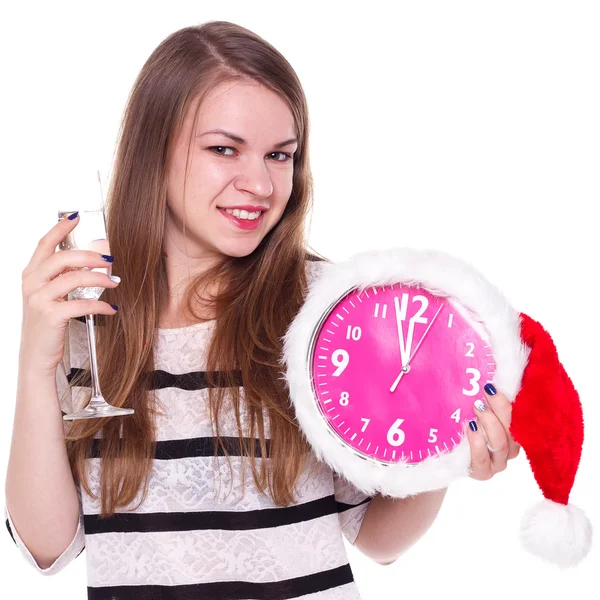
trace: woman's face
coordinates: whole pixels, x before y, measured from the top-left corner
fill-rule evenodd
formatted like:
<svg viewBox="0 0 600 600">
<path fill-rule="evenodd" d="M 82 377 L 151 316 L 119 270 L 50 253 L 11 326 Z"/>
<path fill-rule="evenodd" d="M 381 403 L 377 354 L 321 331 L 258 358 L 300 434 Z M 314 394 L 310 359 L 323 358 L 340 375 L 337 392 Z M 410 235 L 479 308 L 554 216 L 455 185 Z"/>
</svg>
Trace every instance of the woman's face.
<svg viewBox="0 0 600 600">
<path fill-rule="evenodd" d="M 254 83 L 226 82 L 214 88 L 203 101 L 195 129 L 191 134 L 191 145 L 184 202 L 184 178 L 189 135 L 192 128 L 196 102 L 192 104 L 186 116 L 183 128 L 175 142 L 173 159 L 168 171 L 167 196 L 168 207 L 165 234 L 165 248 L 167 255 L 184 254 L 205 264 L 216 262 L 224 255 L 239 257 L 251 254 L 265 236 L 278 223 L 292 191 L 293 161 L 292 157 L 297 147 L 294 118 L 286 102 L 271 90 Z M 239 228 L 217 207 L 233 207 L 240 205 L 251 205 L 269 208 L 263 214 L 257 227 L 249 230 Z M 206 133 L 219 128 L 238 138 L 234 140 L 223 133 Z M 185 233 L 188 242 L 184 248 L 183 229 L 184 214 L 186 225 Z"/>
</svg>

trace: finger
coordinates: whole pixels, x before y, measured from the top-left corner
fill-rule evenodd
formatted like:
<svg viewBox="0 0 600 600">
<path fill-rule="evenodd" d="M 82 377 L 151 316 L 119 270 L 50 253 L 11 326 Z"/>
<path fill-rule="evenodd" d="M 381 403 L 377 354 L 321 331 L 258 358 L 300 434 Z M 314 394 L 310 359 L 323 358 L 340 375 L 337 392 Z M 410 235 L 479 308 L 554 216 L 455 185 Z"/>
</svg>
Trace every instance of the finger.
<svg viewBox="0 0 600 600">
<path fill-rule="evenodd" d="M 115 315 L 119 308 L 101 300 L 69 300 L 71 301 L 61 303 L 55 308 L 54 315 L 59 322 L 65 322 L 72 319 L 86 315 L 94 314 L 101 315 Z"/>
<path fill-rule="evenodd" d="M 37 301 L 44 302 L 49 302 L 61 299 L 68 295 L 68 293 L 74 290 L 78 287 L 87 287 L 114 288 L 118 286 L 120 278 L 113 280 L 105 273 L 93 271 L 70 271 L 56 278 L 46 285 L 41 288 L 30 296 L 31 299 L 38 295 Z"/>
<path fill-rule="evenodd" d="M 79 215 L 73 219 L 65 218 L 57 222 L 39 241 L 30 261 L 23 271 L 23 279 L 33 270 L 38 267 L 41 263 L 55 252 L 56 248 L 75 227 L 79 222 L 80 218 Z"/>
<path fill-rule="evenodd" d="M 55 252 L 51 256 L 47 258 L 25 277 L 23 283 L 23 291 L 24 295 L 28 295 L 34 292 L 41 287 L 60 275 L 67 272 L 72 268 L 82 268 L 86 267 L 90 269 L 98 268 L 102 268 L 106 269 L 106 274 L 110 274 L 112 267 L 112 262 L 103 258 L 101 254 L 88 250 L 73 249 L 73 250 Z"/>
<path fill-rule="evenodd" d="M 512 404 L 504 394 L 500 392 L 490 383 L 484 387 L 484 391 L 486 399 L 488 405 L 493 411 L 504 427 L 508 440 L 508 459 L 516 458 L 521 447 L 514 441 L 510 432 L 510 427 L 512 412 Z"/>
<path fill-rule="evenodd" d="M 492 463 L 483 432 L 477 419 L 472 419 L 466 429 L 466 431 L 470 447 L 471 459 L 469 477 L 479 480 L 485 480 L 490 479 L 493 475 Z"/>
<path fill-rule="evenodd" d="M 479 399 L 474 402 L 474 410 L 477 414 L 480 424 L 483 429 L 489 445 L 488 449 L 491 457 L 492 468 L 495 473 L 502 471 L 506 468 L 508 456 L 508 437 L 505 428 L 493 411 L 484 401 Z"/>
</svg>

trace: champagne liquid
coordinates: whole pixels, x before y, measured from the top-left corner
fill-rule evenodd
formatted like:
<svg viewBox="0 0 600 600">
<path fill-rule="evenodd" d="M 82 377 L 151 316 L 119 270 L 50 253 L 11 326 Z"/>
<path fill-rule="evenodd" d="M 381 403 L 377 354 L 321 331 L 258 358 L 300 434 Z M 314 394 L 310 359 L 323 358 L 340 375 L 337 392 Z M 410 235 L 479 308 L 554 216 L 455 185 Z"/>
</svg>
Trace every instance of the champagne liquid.
<svg viewBox="0 0 600 600">
<path fill-rule="evenodd" d="M 76 299 L 98 300 L 101 296 L 105 288 L 101 287 L 79 287 L 68 293 L 68 300 Z M 87 249 L 107 255 L 110 255 L 110 250 L 108 240 L 94 240 L 88 244 L 88 248 Z M 111 263 L 107 263 L 107 268 L 93 268 L 92 271 L 103 272 L 110 276 L 112 270 Z M 86 267 L 83 267 L 82 270 L 91 270 Z"/>
<path fill-rule="evenodd" d="M 59 250 L 84 249 L 107 255 L 110 255 L 110 248 L 107 238 L 106 229 L 103 211 L 81 211 L 80 216 L 80 222 L 59 245 Z M 68 299 L 87 300 L 98 300 L 104 291 L 105 287 L 78 287 L 68 293 Z M 107 262 L 107 266 L 90 269 L 86 267 L 68 269 L 71 270 L 90 270 L 112 275 L 112 263 Z M 73 211 L 59 213 L 59 220 L 68 217 Z"/>
</svg>

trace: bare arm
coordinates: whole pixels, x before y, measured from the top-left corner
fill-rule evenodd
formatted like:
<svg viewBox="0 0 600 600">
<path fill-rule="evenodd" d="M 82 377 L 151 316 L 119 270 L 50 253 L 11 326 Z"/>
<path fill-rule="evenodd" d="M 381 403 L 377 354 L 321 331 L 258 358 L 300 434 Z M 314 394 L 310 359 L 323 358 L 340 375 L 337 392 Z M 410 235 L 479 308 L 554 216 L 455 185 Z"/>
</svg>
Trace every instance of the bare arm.
<svg viewBox="0 0 600 600">
<path fill-rule="evenodd" d="M 23 316 L 16 403 L 11 447 L 5 486 L 7 518 L 16 544 L 44 575 L 57 573 L 85 546 L 78 492 L 71 473 L 64 437 L 65 426 L 61 414 L 58 394 L 68 387 L 69 347 L 68 335 L 71 319 L 90 314 L 115 315 L 116 309 L 102 300 L 68 300 L 68 293 L 78 287 L 115 287 L 119 284 L 103 272 L 91 270 L 95 268 L 106 269 L 106 257 L 94 251 L 75 249 L 57 252 L 57 247 L 78 224 L 79 216 L 75 213 L 58 221 L 40 240 L 22 275 Z"/>
<path fill-rule="evenodd" d="M 25 365 L 21 357 L 11 446 L 5 486 L 6 506 L 19 536 L 40 567 L 44 569 L 51 565 L 71 543 L 77 530 L 79 518 L 79 499 L 70 468 L 64 438 L 63 421 L 58 400 L 55 377 L 47 374 L 42 374 Z"/>
<path fill-rule="evenodd" d="M 391 564 L 412 546 L 423 536 L 430 527 L 437 516 L 446 493 L 447 489 L 437 490 L 403 498 L 387 498 L 381 495 L 376 495 L 370 502 L 354 545 L 364 554 L 380 564 L 385 565 Z"/>
</svg>

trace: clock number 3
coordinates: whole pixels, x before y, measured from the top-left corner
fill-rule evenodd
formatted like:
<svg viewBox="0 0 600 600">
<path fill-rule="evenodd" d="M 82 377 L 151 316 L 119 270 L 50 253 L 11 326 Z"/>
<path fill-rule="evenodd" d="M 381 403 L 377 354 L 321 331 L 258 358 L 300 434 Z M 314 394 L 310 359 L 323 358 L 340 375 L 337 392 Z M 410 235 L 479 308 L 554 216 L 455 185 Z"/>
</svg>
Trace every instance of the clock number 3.
<svg viewBox="0 0 600 600">
<path fill-rule="evenodd" d="M 481 378 L 481 374 L 479 370 L 474 368 L 467 368 L 466 371 L 467 374 L 471 374 L 472 376 L 469 382 L 472 386 L 470 390 L 462 388 L 462 393 L 467 396 L 474 396 L 478 394 L 480 390 L 480 386 L 478 382 Z"/>
</svg>

